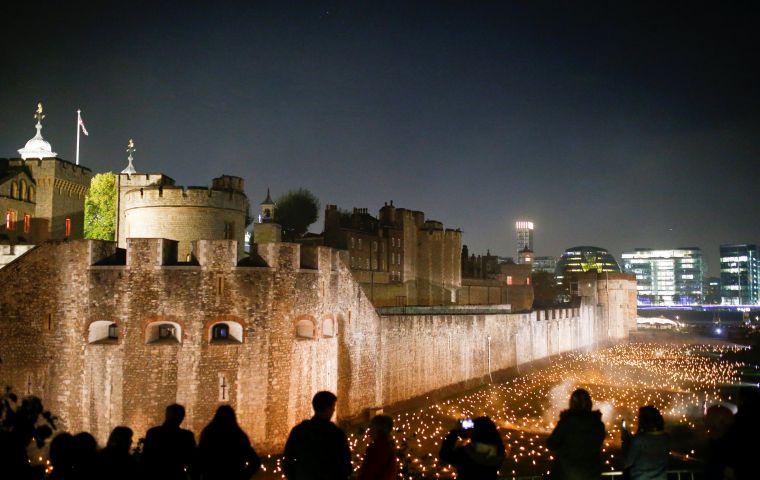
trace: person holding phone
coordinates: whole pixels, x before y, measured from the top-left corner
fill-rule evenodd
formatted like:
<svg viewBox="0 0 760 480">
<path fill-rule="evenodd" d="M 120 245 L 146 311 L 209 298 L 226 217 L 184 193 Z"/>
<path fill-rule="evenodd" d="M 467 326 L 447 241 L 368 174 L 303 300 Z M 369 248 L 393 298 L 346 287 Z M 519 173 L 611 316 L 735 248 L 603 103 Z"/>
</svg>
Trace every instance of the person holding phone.
<svg viewBox="0 0 760 480">
<path fill-rule="evenodd" d="M 498 471 L 505 458 L 505 449 L 503 441 L 494 422 L 489 418 L 484 416 L 473 420 L 469 419 L 461 421 L 458 428 L 452 429 L 443 441 L 439 455 L 441 462 L 449 464 L 456 468 L 459 480 L 497 480 Z M 464 444 L 457 446 L 458 440 L 470 440 Z"/>
</svg>

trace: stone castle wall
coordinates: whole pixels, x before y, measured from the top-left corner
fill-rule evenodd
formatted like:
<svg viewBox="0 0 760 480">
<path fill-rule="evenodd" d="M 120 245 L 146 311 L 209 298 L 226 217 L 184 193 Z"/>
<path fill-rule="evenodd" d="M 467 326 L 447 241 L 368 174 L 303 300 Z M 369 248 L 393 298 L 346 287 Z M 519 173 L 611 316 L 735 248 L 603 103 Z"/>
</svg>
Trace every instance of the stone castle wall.
<svg viewBox="0 0 760 480">
<path fill-rule="evenodd" d="M 339 398 L 337 417 L 345 419 L 362 416 L 367 409 L 407 400 L 450 385 L 481 383 L 490 370 L 495 371 L 551 354 L 625 336 L 635 319 L 635 280 L 621 278 L 593 281 L 580 308 L 549 313 L 476 315 L 443 313 L 424 315 L 379 315 L 347 267 L 346 253 L 323 247 L 308 247 L 284 243 L 268 243 L 257 248 L 268 267 L 237 267 L 237 242 L 229 240 L 197 241 L 195 255 L 200 265 L 171 265 L 177 241 L 133 238 L 128 240 L 125 264 L 119 264 L 116 243 L 96 241 L 50 242 L 35 248 L 0 271 L 0 282 L 13 287 L 0 290 L 0 383 L 13 385 L 17 393 L 38 395 L 61 420 L 65 431 L 91 430 L 102 444 L 113 426 L 128 424 L 140 438 L 149 427 L 161 422 L 165 405 L 177 401 L 187 407 L 186 426 L 199 433 L 222 402 L 235 407 L 241 424 L 261 452 L 279 451 L 292 425 L 311 415 L 310 398 L 320 389 L 334 390 Z M 212 342 L 212 327 L 221 322 L 238 327 L 239 341 Z M 176 327 L 179 342 L 151 341 L 159 323 Z M 103 325 L 117 324 L 117 339 L 98 337 Z M 229 398 L 220 398 L 222 384 Z M 603 313 L 614 308 L 609 320 Z"/>
</svg>

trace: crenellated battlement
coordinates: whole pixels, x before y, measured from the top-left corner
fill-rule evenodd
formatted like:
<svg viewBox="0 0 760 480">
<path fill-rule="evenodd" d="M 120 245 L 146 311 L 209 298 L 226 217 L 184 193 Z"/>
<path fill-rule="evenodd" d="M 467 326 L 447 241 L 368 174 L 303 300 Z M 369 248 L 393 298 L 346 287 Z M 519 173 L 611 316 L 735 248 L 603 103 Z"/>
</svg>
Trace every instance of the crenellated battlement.
<svg viewBox="0 0 760 480">
<path fill-rule="evenodd" d="M 127 191 L 124 196 L 124 209 L 147 207 L 171 207 L 182 206 L 246 210 L 248 206 L 248 200 L 243 192 L 230 190 L 216 190 L 205 187 L 190 187 L 160 186 L 142 187 Z"/>
<path fill-rule="evenodd" d="M 156 185 L 171 186 L 175 186 L 175 180 L 161 173 L 150 173 L 146 174 L 140 173 L 130 174 L 122 173 L 118 175 L 120 188 L 141 187 Z"/>
</svg>

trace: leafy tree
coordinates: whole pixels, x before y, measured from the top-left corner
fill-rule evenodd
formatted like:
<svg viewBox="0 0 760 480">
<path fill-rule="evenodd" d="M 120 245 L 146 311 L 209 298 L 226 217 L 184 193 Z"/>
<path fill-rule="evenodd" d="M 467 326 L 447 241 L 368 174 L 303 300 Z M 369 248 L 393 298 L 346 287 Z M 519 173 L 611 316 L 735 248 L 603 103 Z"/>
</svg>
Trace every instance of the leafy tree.
<svg viewBox="0 0 760 480">
<path fill-rule="evenodd" d="M 89 239 L 114 240 L 115 236 L 116 210 L 116 201 L 117 197 L 116 184 L 116 176 L 110 172 L 97 174 L 92 178 L 90 188 L 85 200 L 84 236 Z"/>
<path fill-rule="evenodd" d="M 277 199 L 274 217 L 276 222 L 282 226 L 282 236 L 284 240 L 291 241 L 303 235 L 307 231 L 309 226 L 317 220 L 320 207 L 320 203 L 317 197 L 308 190 L 303 188 L 287 192 Z"/>
<path fill-rule="evenodd" d="M 531 278 L 531 282 L 534 292 L 534 298 L 533 309 L 544 309 L 553 307 L 559 304 L 558 298 L 562 293 L 561 289 L 557 286 L 555 277 L 552 273 L 541 271 L 532 272 Z"/>
</svg>

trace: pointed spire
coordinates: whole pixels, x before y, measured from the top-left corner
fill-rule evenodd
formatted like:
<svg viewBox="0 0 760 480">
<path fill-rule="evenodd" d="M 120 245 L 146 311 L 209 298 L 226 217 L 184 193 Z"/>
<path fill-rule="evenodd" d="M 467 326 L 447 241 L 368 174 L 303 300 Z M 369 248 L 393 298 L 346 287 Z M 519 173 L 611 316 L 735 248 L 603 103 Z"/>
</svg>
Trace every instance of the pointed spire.
<svg viewBox="0 0 760 480">
<path fill-rule="evenodd" d="M 41 121 L 45 118 L 41 102 L 39 101 L 34 117 L 37 121 L 35 128 L 36 128 L 37 132 L 35 136 L 27 142 L 24 148 L 18 150 L 19 153 L 22 159 L 37 158 L 53 158 L 57 156 L 57 153 L 53 152 L 50 143 L 44 140 L 41 133 L 42 127 Z"/>
<path fill-rule="evenodd" d="M 260 204 L 263 205 L 273 205 L 274 203 L 272 199 L 271 200 L 270 190 L 268 186 L 267 190 L 267 194 L 266 199 Z"/>
<path fill-rule="evenodd" d="M 271 189 L 267 188 L 267 194 L 266 198 L 260 205 L 260 213 L 258 217 L 258 223 L 269 223 L 274 221 L 275 202 L 271 198 L 270 190 Z"/>
<path fill-rule="evenodd" d="M 127 174 L 131 175 L 137 173 L 133 165 L 133 154 L 136 150 L 133 139 L 130 138 L 126 151 L 128 154 L 128 165 L 121 173 Z"/>
</svg>

